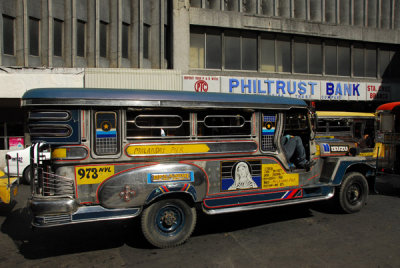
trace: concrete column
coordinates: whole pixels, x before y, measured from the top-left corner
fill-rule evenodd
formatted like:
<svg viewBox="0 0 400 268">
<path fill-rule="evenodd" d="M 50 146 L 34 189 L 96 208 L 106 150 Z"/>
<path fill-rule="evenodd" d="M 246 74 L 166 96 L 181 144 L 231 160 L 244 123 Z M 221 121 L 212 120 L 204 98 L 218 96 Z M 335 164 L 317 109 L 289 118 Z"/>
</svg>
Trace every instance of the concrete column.
<svg viewBox="0 0 400 268">
<path fill-rule="evenodd" d="M 400 16 L 397 14 L 400 14 L 400 0 L 394 0 L 394 5 L 393 3 L 394 9 L 393 8 L 394 12 L 393 10 L 394 17 L 393 21 L 394 27 L 394 29 L 399 30 L 400 28 Z"/>
<path fill-rule="evenodd" d="M 380 13 L 379 17 L 380 19 L 380 23 L 379 27 L 383 29 L 390 29 L 391 27 L 391 19 L 392 11 L 391 13 L 392 7 L 392 1 L 390 0 L 380 0 Z M 399 16 L 400 16 L 400 14 L 396 14 Z"/>
<path fill-rule="evenodd" d="M 261 2 L 261 14 L 269 16 L 274 16 L 275 14 L 275 0 L 260 0 Z"/>
<path fill-rule="evenodd" d="M 173 0 L 173 21 L 172 25 L 173 39 L 172 49 L 173 53 L 172 62 L 173 69 L 181 70 L 183 73 L 188 72 L 189 68 L 189 61 L 190 39 L 190 31 L 188 1 L 186 0 Z"/>
<path fill-rule="evenodd" d="M 161 47 L 163 44 L 163 40 L 161 40 L 161 28 L 163 28 L 164 23 L 160 15 L 162 11 L 160 7 L 160 2 L 162 1 L 157 0 L 152 2 L 151 20 L 150 43 L 149 52 L 150 56 L 151 66 L 152 69 L 160 69 L 161 65 L 161 56 L 160 58 L 161 52 Z"/>
<path fill-rule="evenodd" d="M 76 50 L 76 44 L 74 44 L 74 40 L 72 32 L 73 25 L 72 27 L 73 18 L 72 11 L 73 5 L 72 0 L 66 0 L 65 3 L 65 9 L 64 30 L 64 53 L 65 63 L 66 67 L 74 67 L 73 63 L 74 47 Z"/>
<path fill-rule="evenodd" d="M 23 50 L 22 54 L 23 58 L 22 57 L 23 61 L 22 67 L 23 66 L 27 67 L 29 63 L 29 43 L 28 20 L 27 1 L 28 0 L 22 0 L 22 19 L 23 27 L 22 25 L 23 33 Z"/>
<path fill-rule="evenodd" d="M 110 1 L 110 13 L 108 37 L 109 40 L 108 45 L 108 52 L 110 65 L 108 66 L 111 68 L 115 68 L 119 67 L 119 63 L 121 60 L 119 56 L 120 50 L 118 47 L 121 43 L 121 36 L 120 32 L 121 28 L 119 25 L 121 23 L 122 25 L 122 19 L 119 14 L 120 14 L 119 9 L 121 6 L 121 0 L 114 1 Z"/>
<path fill-rule="evenodd" d="M 18 66 L 25 66 L 26 63 L 27 65 L 27 58 L 25 58 L 25 47 L 26 29 L 25 31 L 26 23 L 25 15 L 26 13 L 26 1 L 23 1 L 19 0 L 21 1 L 16 1 L 16 19 L 15 24 L 16 22 L 15 38 L 16 42 L 15 42 L 16 64 Z"/>
<path fill-rule="evenodd" d="M 290 18 L 291 14 L 291 0 L 278 0 L 277 2 L 278 16 L 284 18 Z"/>
<path fill-rule="evenodd" d="M 43 46 L 42 47 L 43 59 L 42 63 L 46 66 L 51 67 L 53 67 L 53 50 L 54 46 L 53 39 L 53 19 L 54 19 L 52 10 L 53 10 L 52 0 L 43 0 L 42 9 L 42 19 L 43 21 L 47 21 L 48 32 L 47 33 L 47 42 L 42 42 Z M 43 37 L 45 32 L 43 29 Z M 47 20 L 45 19 L 47 14 Z M 44 47 L 46 43 L 47 47 Z"/>
<path fill-rule="evenodd" d="M 86 36 L 87 52 L 86 54 L 88 67 L 96 67 L 98 60 L 96 51 L 98 51 L 98 46 L 96 41 L 99 37 L 98 36 L 98 31 L 96 25 L 97 25 L 96 21 L 97 21 L 99 16 L 99 12 L 95 11 L 97 10 L 97 1 L 99 0 L 88 0 L 88 12 L 86 32 Z"/>
<path fill-rule="evenodd" d="M 132 0 L 131 5 L 131 19 L 132 23 L 131 30 L 131 67 L 135 68 L 139 68 L 141 65 L 140 47 L 141 39 L 140 34 L 142 31 L 142 22 L 140 9 L 141 7 L 141 2 L 138 0 Z"/>
<path fill-rule="evenodd" d="M 325 0 L 325 22 L 330 23 L 336 23 L 336 0 Z"/>
<path fill-rule="evenodd" d="M 307 16 L 307 1 L 305 0 L 297 1 L 299 0 L 295 1 L 294 0 L 293 6 L 294 4 L 294 17 L 297 19 L 301 19 L 305 20 Z"/>
<path fill-rule="evenodd" d="M 310 19 L 311 21 L 315 21 L 319 22 L 322 21 L 322 1 L 324 0 L 310 0 Z"/>
<path fill-rule="evenodd" d="M 350 25 L 350 18 L 351 2 L 348 0 L 340 0 L 339 3 L 339 20 L 340 24 L 345 25 Z"/>
<path fill-rule="evenodd" d="M 364 0 L 354 0 L 353 5 L 353 11 L 354 21 L 353 21 L 355 26 L 364 26 Z"/>
<path fill-rule="evenodd" d="M 378 6 L 378 1 L 381 2 L 378 0 L 368 0 L 367 5 L 367 27 L 374 28 L 378 27 L 377 22 L 377 14 L 380 14 L 379 10 L 380 6 L 379 4 Z M 391 1 L 389 0 L 384 0 L 387 1 Z"/>
</svg>

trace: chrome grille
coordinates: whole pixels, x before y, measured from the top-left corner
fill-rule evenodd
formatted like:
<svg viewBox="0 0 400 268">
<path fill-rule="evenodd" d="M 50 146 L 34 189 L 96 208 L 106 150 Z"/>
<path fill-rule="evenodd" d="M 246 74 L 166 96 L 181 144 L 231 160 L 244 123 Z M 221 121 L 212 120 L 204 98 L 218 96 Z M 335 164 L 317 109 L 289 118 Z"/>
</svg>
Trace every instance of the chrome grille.
<svg viewBox="0 0 400 268">
<path fill-rule="evenodd" d="M 74 179 L 58 175 L 54 173 L 50 172 L 46 172 L 39 168 L 38 171 L 38 175 L 39 181 L 35 181 L 37 191 L 35 192 L 44 196 L 74 196 Z"/>
</svg>

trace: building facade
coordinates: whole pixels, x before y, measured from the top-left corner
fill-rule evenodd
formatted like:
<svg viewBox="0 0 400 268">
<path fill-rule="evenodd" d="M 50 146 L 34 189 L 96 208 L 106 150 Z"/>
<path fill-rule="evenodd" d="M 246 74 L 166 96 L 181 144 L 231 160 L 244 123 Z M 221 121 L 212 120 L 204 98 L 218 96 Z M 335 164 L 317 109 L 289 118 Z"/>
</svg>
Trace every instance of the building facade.
<svg viewBox="0 0 400 268">
<path fill-rule="evenodd" d="M 11 149 L 11 138 L 24 137 L 24 115 L 19 106 L 19 100 L 27 89 L 35 87 L 103 87 L 134 88 L 214 92 L 279 95 L 315 101 L 317 109 L 372 111 L 381 103 L 400 99 L 400 0 L 1 0 L 0 5 L 0 104 L 0 150 Z"/>
</svg>

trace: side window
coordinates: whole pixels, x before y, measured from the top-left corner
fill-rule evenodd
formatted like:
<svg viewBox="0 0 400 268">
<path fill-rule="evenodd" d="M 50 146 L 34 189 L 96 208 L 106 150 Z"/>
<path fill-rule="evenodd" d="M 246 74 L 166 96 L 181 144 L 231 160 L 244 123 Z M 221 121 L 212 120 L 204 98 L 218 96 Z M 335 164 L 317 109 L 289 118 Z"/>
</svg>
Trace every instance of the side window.
<svg viewBox="0 0 400 268">
<path fill-rule="evenodd" d="M 275 133 L 276 129 L 277 115 L 275 114 L 262 114 L 262 119 L 261 140 L 261 150 L 264 151 L 275 151 L 276 149 L 274 142 Z"/>
<path fill-rule="evenodd" d="M 188 138 L 190 135 L 190 113 L 187 111 L 168 110 L 151 112 L 149 111 L 141 111 L 127 110 L 126 114 L 127 118 L 126 123 L 127 139 L 171 139 Z"/>
<path fill-rule="evenodd" d="M 353 126 L 354 137 L 358 139 L 362 138 L 363 124 L 362 122 L 355 122 Z"/>
<path fill-rule="evenodd" d="M 111 111 L 100 111 L 95 113 L 95 153 L 98 155 L 110 155 L 119 153 L 118 138 L 119 134 L 118 125 L 118 119 L 117 112 Z"/>
<path fill-rule="evenodd" d="M 201 111 L 197 113 L 197 135 L 199 138 L 222 137 L 250 137 L 252 133 L 252 112 L 240 111 Z"/>
<path fill-rule="evenodd" d="M 309 127 L 308 122 L 307 113 L 303 112 L 289 112 L 288 114 L 287 112 L 285 123 L 285 130 L 305 131 L 310 128 Z"/>
</svg>

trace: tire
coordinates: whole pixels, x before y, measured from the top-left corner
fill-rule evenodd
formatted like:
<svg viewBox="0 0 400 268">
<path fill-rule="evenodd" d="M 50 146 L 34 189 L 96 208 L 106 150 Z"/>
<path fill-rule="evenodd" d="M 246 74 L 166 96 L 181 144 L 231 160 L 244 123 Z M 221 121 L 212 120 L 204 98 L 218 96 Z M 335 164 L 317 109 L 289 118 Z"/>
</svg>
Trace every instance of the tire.
<svg viewBox="0 0 400 268">
<path fill-rule="evenodd" d="M 28 186 L 31 182 L 31 170 L 30 166 L 27 166 L 23 172 L 23 176 L 22 180 L 24 184 L 28 184 Z"/>
<path fill-rule="evenodd" d="M 190 207 L 185 201 L 178 199 L 166 199 L 152 204 L 143 211 L 141 219 L 142 232 L 149 243 L 158 248 L 165 248 L 177 246 L 183 244 L 191 235 L 195 227 L 197 216 L 195 207 Z"/>
<path fill-rule="evenodd" d="M 369 190 L 368 183 L 364 175 L 358 172 L 352 172 L 345 174 L 342 184 L 338 187 L 337 198 L 338 207 L 343 211 L 347 213 L 354 213 L 359 211 L 366 205 L 368 197 Z"/>
</svg>

